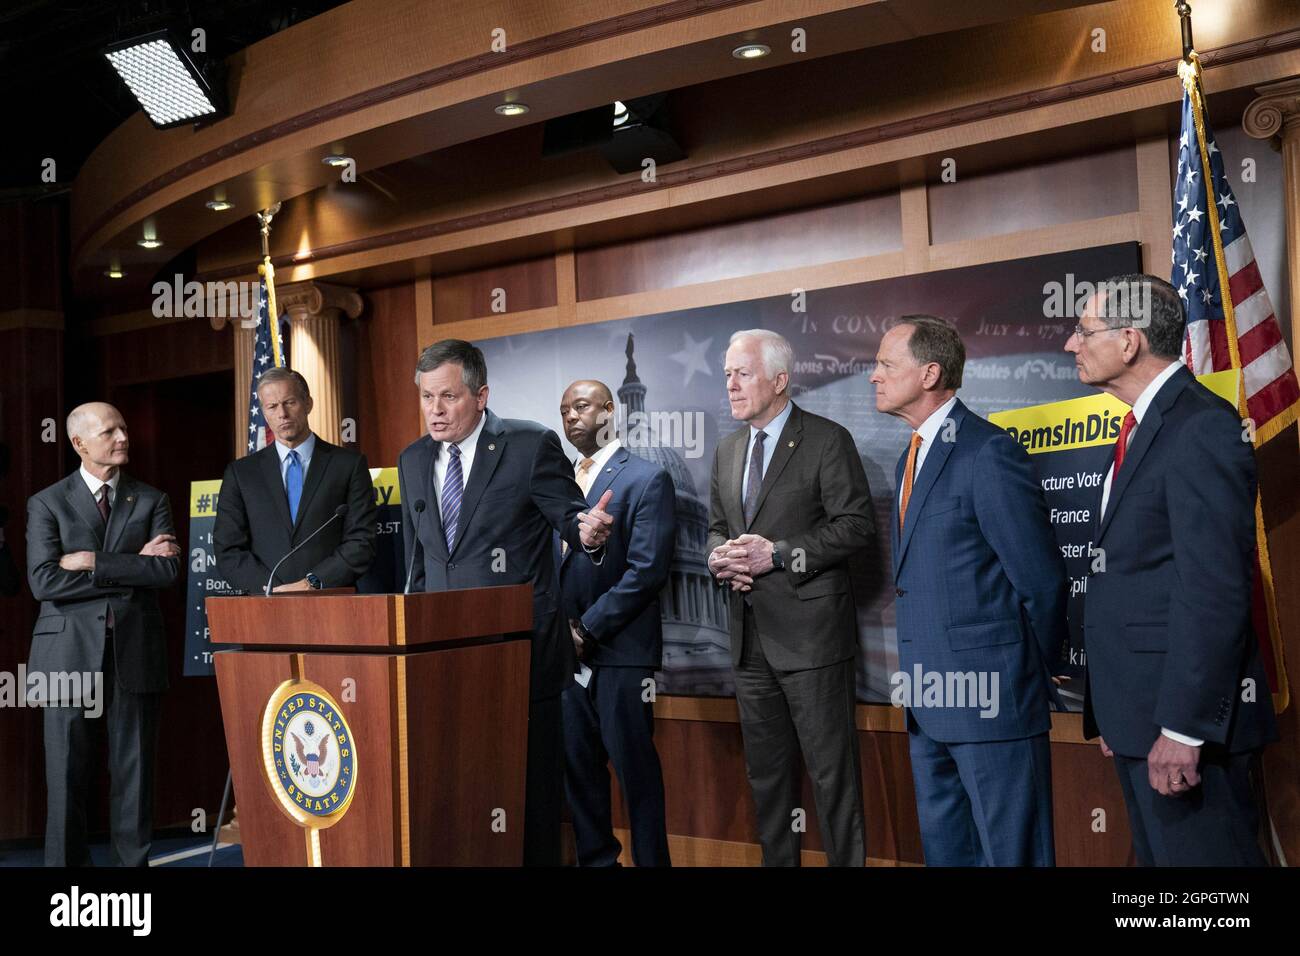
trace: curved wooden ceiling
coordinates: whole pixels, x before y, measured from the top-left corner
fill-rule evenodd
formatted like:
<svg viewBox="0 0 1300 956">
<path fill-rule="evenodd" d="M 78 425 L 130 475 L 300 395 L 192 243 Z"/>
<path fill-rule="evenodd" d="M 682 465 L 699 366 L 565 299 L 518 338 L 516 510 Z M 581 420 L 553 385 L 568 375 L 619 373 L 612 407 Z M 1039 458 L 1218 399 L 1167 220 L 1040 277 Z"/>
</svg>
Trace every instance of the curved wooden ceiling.
<svg viewBox="0 0 1300 956">
<path fill-rule="evenodd" d="M 371 243 L 381 233 L 401 247 L 402 228 L 440 232 L 429 223 L 456 213 L 459 196 L 439 197 L 437 214 L 393 206 L 379 218 L 361 209 L 321 158 L 338 150 L 356 158 L 359 172 L 381 192 L 387 174 L 403 178 L 436 175 L 433 155 L 500 163 L 491 151 L 516 148 L 524 170 L 537 154 L 525 126 L 604 103 L 687 86 L 752 84 L 774 97 L 784 65 L 815 72 L 815 60 L 831 57 L 820 82 L 834 81 L 834 63 L 850 62 L 865 101 L 876 82 L 893 100 L 882 112 L 853 114 L 842 131 L 861 129 L 864 114 L 902 123 L 943 106 L 976 114 L 993 89 L 1005 94 L 1088 77 L 1105 84 L 1106 66 L 1068 61 L 1068 35 L 1057 49 L 1032 49 L 1035 24 L 1057 9 L 1059 31 L 1077 32 L 1103 11 L 1129 31 L 1114 38 L 1114 69 L 1137 69 L 1169 57 L 1152 55 L 1150 47 L 1177 44 L 1177 25 L 1164 0 L 1128 0 L 1092 6 L 1084 0 L 784 0 L 543 0 L 525 5 L 503 0 L 356 0 L 249 47 L 230 61 L 232 116 L 205 128 L 157 131 L 139 114 L 116 130 L 87 161 L 73 187 L 71 231 L 75 290 L 90 299 L 140 305 L 156 272 L 177 257 L 210 273 L 241 274 L 258 252 L 253 213 L 278 201 L 313 195 L 285 206 L 272 254 L 290 257 L 311 229 L 314 252 L 328 246 L 339 259 L 339 272 L 359 262 L 348 243 Z M 1277 13 L 1287 0 L 1234 0 L 1254 11 L 1211 37 L 1241 41 L 1288 18 Z M 947 56 L 947 64 L 926 63 L 938 85 L 922 97 L 899 80 L 925 43 Z M 753 39 L 769 43 L 774 54 L 751 64 L 730 57 L 732 47 Z M 490 190 L 496 205 L 519 205 L 520 174 Z M 498 116 L 492 107 L 516 98 L 532 108 L 522 120 Z M 561 194 L 599 179 L 572 170 L 557 175 Z M 789 33 L 797 25 L 808 32 L 807 53 L 790 52 Z M 219 188 L 236 207 L 216 214 L 203 206 Z M 166 245 L 150 252 L 135 245 L 147 225 Z M 726 149 L 701 149 L 687 164 L 721 161 Z M 111 262 L 122 265 L 128 277 L 114 282 L 101 275 Z M 505 29 L 506 51 L 488 48 L 495 28 Z M 886 54 L 844 61 L 845 54 L 887 47 Z M 967 62 L 962 52 L 970 41 L 980 46 Z M 970 76 L 979 59 L 986 75 Z M 785 145 L 798 146 L 797 129 Z"/>
</svg>

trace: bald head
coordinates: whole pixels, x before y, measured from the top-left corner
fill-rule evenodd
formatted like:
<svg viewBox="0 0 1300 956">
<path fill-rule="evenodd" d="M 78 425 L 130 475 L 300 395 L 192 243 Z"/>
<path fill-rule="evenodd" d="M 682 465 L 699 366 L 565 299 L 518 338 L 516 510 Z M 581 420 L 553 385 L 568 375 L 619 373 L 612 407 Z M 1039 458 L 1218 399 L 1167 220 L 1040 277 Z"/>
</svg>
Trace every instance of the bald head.
<svg viewBox="0 0 1300 956">
<path fill-rule="evenodd" d="M 69 415 L 66 423 L 68 438 L 86 470 L 103 480 L 108 480 L 128 461 L 129 441 L 125 422 L 120 412 L 112 405 L 102 402 L 91 402 L 76 406 Z"/>
<path fill-rule="evenodd" d="M 578 380 L 569 385 L 561 399 L 560 412 L 567 439 L 581 452 L 589 457 L 616 437 L 615 405 L 611 391 L 605 383 L 597 380 Z"/>
</svg>

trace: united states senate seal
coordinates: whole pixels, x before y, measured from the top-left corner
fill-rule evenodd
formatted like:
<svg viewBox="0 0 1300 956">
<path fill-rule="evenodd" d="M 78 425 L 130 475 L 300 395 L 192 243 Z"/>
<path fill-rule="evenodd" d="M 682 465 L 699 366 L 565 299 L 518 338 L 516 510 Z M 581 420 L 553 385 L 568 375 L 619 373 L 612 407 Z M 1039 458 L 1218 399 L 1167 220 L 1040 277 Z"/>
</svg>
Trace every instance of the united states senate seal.
<svg viewBox="0 0 1300 956">
<path fill-rule="evenodd" d="M 279 685 L 268 700 L 262 719 L 262 749 L 268 783 L 281 808 L 300 826 L 321 829 L 334 826 L 348 810 L 357 782 L 357 759 L 353 736 L 343 712 L 336 701 L 320 686 L 305 680 L 289 680 Z"/>
</svg>

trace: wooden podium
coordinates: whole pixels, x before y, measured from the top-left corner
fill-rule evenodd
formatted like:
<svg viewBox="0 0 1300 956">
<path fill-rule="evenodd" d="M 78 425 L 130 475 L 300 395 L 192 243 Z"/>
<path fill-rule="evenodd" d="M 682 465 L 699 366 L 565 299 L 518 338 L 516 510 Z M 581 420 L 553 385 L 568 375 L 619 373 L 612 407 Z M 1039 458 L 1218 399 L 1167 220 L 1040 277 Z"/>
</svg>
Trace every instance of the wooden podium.
<svg viewBox="0 0 1300 956">
<path fill-rule="evenodd" d="M 424 594 L 358 595 L 339 590 L 286 595 L 208 598 L 207 609 L 212 643 L 241 645 L 213 654 L 246 866 L 295 866 L 520 865 L 522 861 L 532 593 L 531 584 Z"/>
</svg>

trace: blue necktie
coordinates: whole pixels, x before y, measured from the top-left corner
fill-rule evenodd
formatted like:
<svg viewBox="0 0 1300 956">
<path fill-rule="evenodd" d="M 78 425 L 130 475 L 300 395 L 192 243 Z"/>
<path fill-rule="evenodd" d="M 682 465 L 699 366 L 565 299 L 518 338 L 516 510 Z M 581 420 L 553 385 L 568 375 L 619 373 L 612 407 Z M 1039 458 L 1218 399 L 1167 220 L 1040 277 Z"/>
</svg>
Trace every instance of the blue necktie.
<svg viewBox="0 0 1300 956">
<path fill-rule="evenodd" d="M 286 479 L 286 487 L 291 520 L 295 525 L 297 521 L 297 515 L 303 487 L 303 472 L 301 460 L 297 451 L 293 450 L 289 452 Z"/>
<path fill-rule="evenodd" d="M 452 551 L 456 536 L 459 510 L 463 495 L 463 477 L 460 448 L 454 444 L 447 445 L 450 456 L 443 485 L 442 521 L 448 553 Z"/>
</svg>

